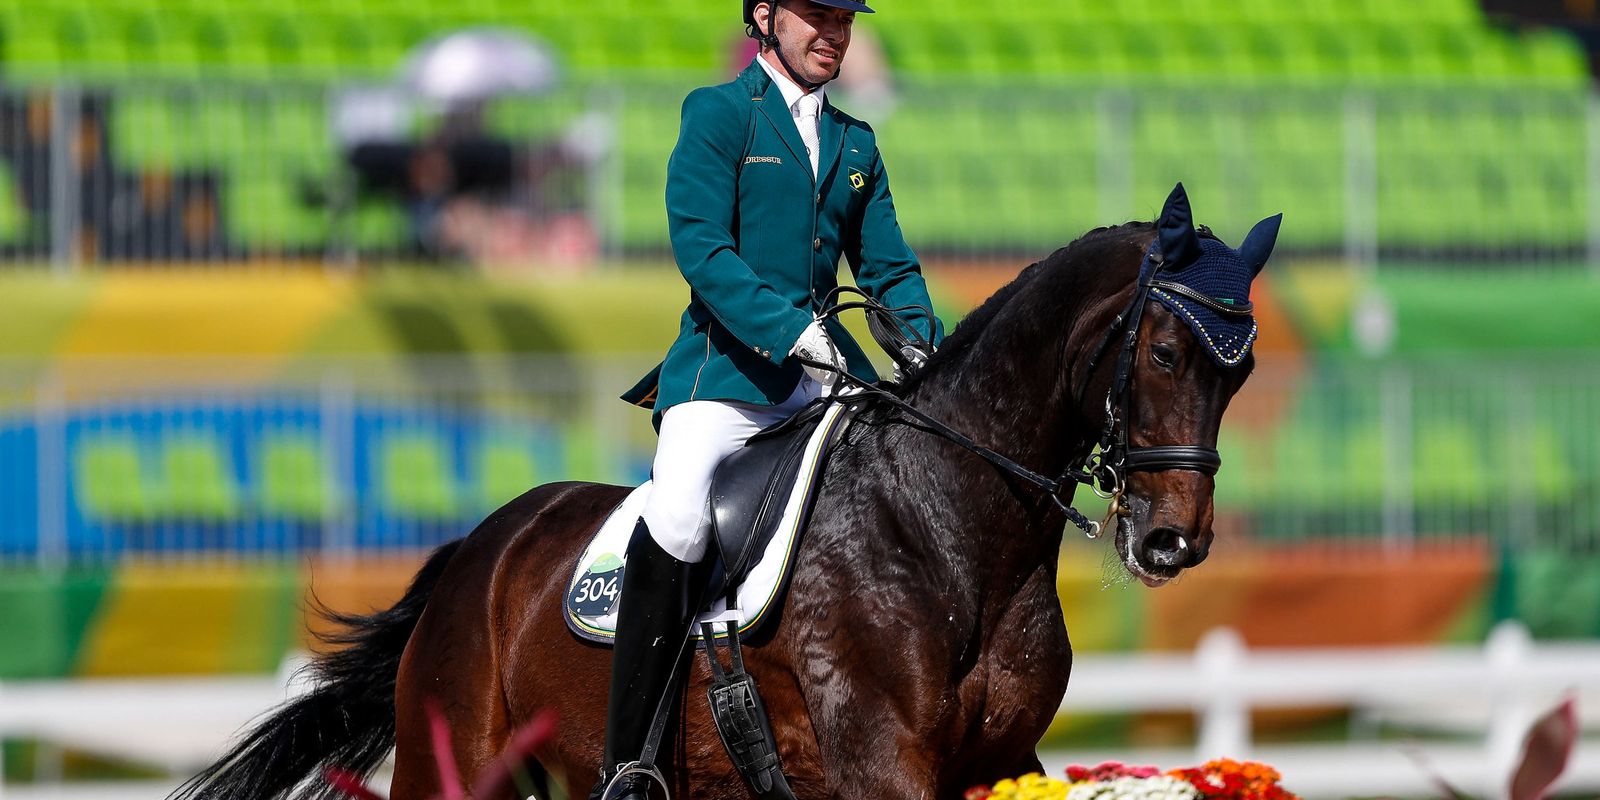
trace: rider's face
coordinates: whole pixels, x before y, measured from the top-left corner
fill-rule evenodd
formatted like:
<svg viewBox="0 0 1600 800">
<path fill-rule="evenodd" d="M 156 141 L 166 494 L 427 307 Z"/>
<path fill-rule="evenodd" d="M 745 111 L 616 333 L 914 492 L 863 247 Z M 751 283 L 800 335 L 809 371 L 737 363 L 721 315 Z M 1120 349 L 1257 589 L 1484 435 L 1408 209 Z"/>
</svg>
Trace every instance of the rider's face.
<svg viewBox="0 0 1600 800">
<path fill-rule="evenodd" d="M 785 59 L 802 78 L 815 84 L 832 79 L 837 73 L 850 41 L 855 12 L 801 0 L 783 2 L 758 4 L 753 11 L 758 30 L 769 32 L 774 24 L 779 47 Z"/>
</svg>

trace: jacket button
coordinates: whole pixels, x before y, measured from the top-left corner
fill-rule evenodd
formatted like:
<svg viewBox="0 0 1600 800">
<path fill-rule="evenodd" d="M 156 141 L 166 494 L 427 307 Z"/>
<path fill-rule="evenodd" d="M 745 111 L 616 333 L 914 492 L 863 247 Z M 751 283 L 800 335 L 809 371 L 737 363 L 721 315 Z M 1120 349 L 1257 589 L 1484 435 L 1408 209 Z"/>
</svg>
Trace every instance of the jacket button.
<svg viewBox="0 0 1600 800">
<path fill-rule="evenodd" d="M 814 239 L 813 244 L 813 249 L 816 251 L 820 251 L 822 248 L 822 241 L 819 237 Z"/>
<path fill-rule="evenodd" d="M 819 192 L 816 195 L 816 203 L 821 206 L 822 203 L 822 196 Z"/>
</svg>

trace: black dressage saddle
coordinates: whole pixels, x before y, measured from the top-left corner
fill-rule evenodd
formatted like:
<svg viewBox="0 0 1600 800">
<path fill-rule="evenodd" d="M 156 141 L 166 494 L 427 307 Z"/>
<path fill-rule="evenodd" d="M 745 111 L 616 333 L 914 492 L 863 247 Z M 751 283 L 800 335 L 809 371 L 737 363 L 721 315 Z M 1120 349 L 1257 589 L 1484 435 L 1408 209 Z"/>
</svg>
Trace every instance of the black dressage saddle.
<svg viewBox="0 0 1600 800">
<path fill-rule="evenodd" d="M 720 557 L 714 567 L 707 597 L 716 598 L 738 587 L 776 534 L 793 485 L 800 470 L 809 440 L 817 427 L 828 404 L 816 400 L 786 420 L 756 433 L 742 448 L 724 459 L 714 472 L 708 502 L 713 533 Z M 799 528 L 802 532 L 820 481 L 814 475 L 802 504 Z"/>
</svg>

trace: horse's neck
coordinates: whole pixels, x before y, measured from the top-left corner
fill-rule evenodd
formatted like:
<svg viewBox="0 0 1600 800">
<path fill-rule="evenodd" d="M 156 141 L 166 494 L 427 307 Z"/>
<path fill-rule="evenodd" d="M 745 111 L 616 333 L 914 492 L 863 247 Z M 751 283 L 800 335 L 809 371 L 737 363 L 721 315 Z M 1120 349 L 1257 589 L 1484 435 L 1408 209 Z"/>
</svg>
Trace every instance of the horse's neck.
<svg viewBox="0 0 1600 800">
<path fill-rule="evenodd" d="M 1059 314 L 1051 321 L 1034 314 L 1012 314 L 1000 325 L 991 324 L 956 361 L 943 364 L 939 374 L 929 376 L 912 398 L 915 405 L 976 441 L 1041 474 L 1054 477 L 1083 449 L 1080 415 L 1070 402 L 1069 366 L 1079 354 L 1067 341 L 1069 327 Z M 1064 519 L 1044 492 L 930 434 L 895 425 L 884 435 L 892 437 L 892 446 L 916 455 L 895 460 L 903 481 L 927 485 L 916 508 L 905 510 L 922 515 L 925 525 L 914 535 L 925 538 L 928 554 L 955 584 L 990 596 L 1014 590 L 1044 563 L 1055 561 Z"/>
</svg>

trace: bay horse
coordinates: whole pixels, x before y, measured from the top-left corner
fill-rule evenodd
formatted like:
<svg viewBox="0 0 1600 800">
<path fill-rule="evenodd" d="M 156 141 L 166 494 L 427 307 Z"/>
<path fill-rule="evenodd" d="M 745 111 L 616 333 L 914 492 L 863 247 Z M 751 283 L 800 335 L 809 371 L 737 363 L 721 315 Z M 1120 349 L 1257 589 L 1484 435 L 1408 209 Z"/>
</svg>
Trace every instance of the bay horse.
<svg viewBox="0 0 1600 800">
<path fill-rule="evenodd" d="M 1067 689 L 1072 657 L 1055 581 L 1066 516 L 1062 506 L 948 439 L 935 436 L 886 405 L 862 410 L 829 460 L 780 616 L 765 634 L 747 643 L 747 667 L 760 683 L 790 784 L 799 800 L 957 798 L 968 787 L 1040 769 L 1035 748 Z M 581 796 L 596 778 L 601 760 L 611 650 L 576 638 L 564 625 L 561 604 L 577 559 L 599 524 L 630 490 L 626 487 L 569 482 L 536 487 L 497 510 L 467 536 L 435 550 L 397 605 L 367 617 L 343 617 L 345 646 L 320 657 L 318 688 L 284 706 L 174 796 L 187 800 L 335 796 L 316 776 L 329 765 L 368 775 L 394 746 L 393 800 L 440 796 L 424 702 L 435 702 L 448 720 L 454 755 L 467 776 L 492 766 L 513 730 L 545 708 L 557 712 L 559 731 L 530 768 L 565 782 L 570 796 Z M 1243 347 L 1232 365 L 1210 359 L 1191 325 L 1149 295 L 1140 274 L 1151 257 L 1199 252 L 1180 185 L 1160 221 L 1097 229 L 1029 267 L 965 318 L 923 369 L 896 390 L 917 409 L 1024 465 L 1049 475 L 1086 461 L 1112 411 L 1111 390 L 1125 348 L 1129 383 L 1120 425 L 1134 449 L 1214 449 L 1223 412 L 1254 363 Z M 1161 585 L 1204 558 L 1213 538 L 1212 471 L 1182 465 L 1126 474 L 1113 545 L 1129 573 L 1150 585 Z M 662 763 L 676 797 L 722 800 L 751 797 L 724 752 L 703 699 L 709 675 L 706 661 L 696 653 Z M 1111 336 L 1135 307 L 1135 339 Z M 1260 269 L 1272 247 L 1246 241 Z"/>
</svg>

